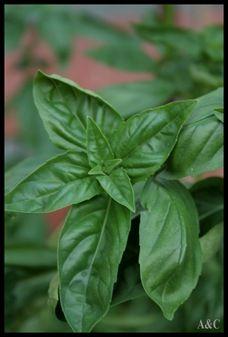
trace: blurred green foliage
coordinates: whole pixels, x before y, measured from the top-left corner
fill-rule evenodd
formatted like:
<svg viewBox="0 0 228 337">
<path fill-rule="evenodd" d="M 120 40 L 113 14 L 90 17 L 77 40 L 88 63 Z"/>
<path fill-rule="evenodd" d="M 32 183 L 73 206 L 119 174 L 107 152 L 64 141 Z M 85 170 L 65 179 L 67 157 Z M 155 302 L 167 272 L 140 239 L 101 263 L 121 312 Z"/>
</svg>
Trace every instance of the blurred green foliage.
<svg viewBox="0 0 228 337">
<path fill-rule="evenodd" d="M 180 27 L 175 24 L 175 5 L 162 5 L 159 12 L 156 8 L 154 11 L 148 12 L 141 22 L 132 25 L 133 30 L 129 35 L 128 42 L 120 42 L 110 41 L 102 46 L 88 51 L 89 55 L 98 61 L 119 69 L 126 70 L 150 72 L 155 76 L 155 88 L 158 78 L 160 82 L 159 88 L 162 95 L 158 94 L 155 100 L 151 81 L 147 81 L 148 88 L 145 90 L 146 82 L 135 82 L 134 85 L 130 84 L 118 85 L 107 87 L 98 91 L 116 107 L 118 107 L 125 117 L 135 113 L 135 107 L 131 103 L 130 96 L 133 101 L 138 100 L 137 109 L 144 109 L 175 99 L 193 98 L 204 94 L 211 90 L 223 85 L 223 27 L 218 25 L 208 26 L 200 30 L 196 30 Z M 143 47 L 144 43 L 149 43 L 158 53 L 159 57 L 150 57 L 150 61 Z M 140 99 L 142 94 L 140 88 L 141 83 L 143 86 L 143 99 Z M 129 98 L 125 100 L 121 99 L 125 94 Z M 172 90 L 165 88 L 171 84 Z M 138 86 L 138 92 L 134 89 Z"/>
</svg>

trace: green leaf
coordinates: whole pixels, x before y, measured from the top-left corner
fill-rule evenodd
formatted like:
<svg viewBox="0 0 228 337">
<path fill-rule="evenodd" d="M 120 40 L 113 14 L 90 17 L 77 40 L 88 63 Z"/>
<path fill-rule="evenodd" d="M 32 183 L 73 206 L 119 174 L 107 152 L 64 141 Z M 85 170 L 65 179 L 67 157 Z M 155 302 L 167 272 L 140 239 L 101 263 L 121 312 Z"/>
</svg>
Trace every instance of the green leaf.
<svg viewBox="0 0 228 337">
<path fill-rule="evenodd" d="M 208 171 L 217 169 L 223 166 L 223 124 L 214 115 L 214 110 L 223 106 L 223 89 L 221 88 L 199 98 L 192 114 L 181 131 L 177 142 L 167 163 L 168 177 L 179 178 L 186 176 L 194 176 Z"/>
<path fill-rule="evenodd" d="M 15 245 L 9 246 L 8 244 L 5 248 L 5 265 L 12 266 L 18 266 L 30 268 L 55 268 L 57 260 L 56 257 L 56 251 L 44 246 L 45 245 L 35 247 L 34 244 L 31 248 L 28 244 L 22 245 Z"/>
<path fill-rule="evenodd" d="M 141 200 L 143 207 L 147 210 L 141 212 L 140 237 L 141 242 L 140 253 L 141 275 L 145 285 L 145 287 L 151 291 L 170 276 L 181 264 L 185 255 L 187 243 L 186 231 L 188 216 L 186 208 L 182 210 L 183 204 L 173 198 L 176 196 L 172 194 L 172 188 L 175 189 L 177 183 L 170 183 L 171 186 L 157 182 L 149 180 L 145 186 Z"/>
<path fill-rule="evenodd" d="M 146 185 L 142 197 L 142 203 L 146 210 L 141 213 L 140 228 L 140 254 L 139 258 L 141 278 L 143 286 L 149 297 L 159 305 L 167 319 L 172 320 L 175 312 L 178 308 L 190 295 L 197 283 L 201 270 L 201 251 L 198 237 L 199 233 L 198 218 L 196 209 L 193 201 L 188 191 L 179 182 L 162 180 L 156 181 L 150 180 Z"/>
<path fill-rule="evenodd" d="M 135 207 L 134 192 L 132 187 L 131 182 L 127 174 L 123 168 L 118 168 L 114 170 L 113 170 L 110 175 L 98 176 L 96 178 L 99 182 L 102 187 L 114 200 L 128 208 L 133 212 L 135 211 Z"/>
<path fill-rule="evenodd" d="M 89 332 L 99 320 L 107 314 L 112 296 L 113 286 L 116 280 L 118 268 L 123 252 L 125 248 L 130 227 L 130 213 L 127 208 L 120 205 L 109 198 L 102 197 L 98 197 L 72 208 L 67 218 L 59 240 L 58 260 L 58 264 L 60 280 L 60 297 L 62 308 L 68 323 L 75 332 Z"/>
<path fill-rule="evenodd" d="M 86 132 L 87 116 L 93 117 L 93 119 L 102 130 L 107 138 L 111 139 L 113 134 L 118 127 L 122 120 L 119 114 L 104 100 L 95 94 L 87 90 L 82 89 L 72 81 L 57 75 L 48 75 L 38 71 L 34 83 L 34 97 L 35 103 L 42 119 L 45 127 L 53 143 L 59 147 L 64 149 L 71 150 L 80 149 L 86 152 Z"/>
<path fill-rule="evenodd" d="M 103 171 L 101 166 L 99 165 L 98 165 L 94 167 L 87 173 L 90 175 L 105 175 L 105 173 Z"/>
<path fill-rule="evenodd" d="M 30 213 L 35 213 L 50 212 L 67 206 L 72 204 L 76 204 L 89 199 L 100 193 L 101 190 L 95 178 L 88 176 L 89 167 L 86 155 L 81 152 L 66 152 L 50 159 L 29 174 L 14 187 L 5 197 L 5 204 L 6 211 Z"/>
<path fill-rule="evenodd" d="M 187 126 L 195 122 L 198 122 L 214 115 L 214 110 L 223 108 L 224 96 L 224 87 L 220 87 L 215 90 L 212 91 L 207 94 L 202 96 L 197 99 L 197 103 L 193 110 L 192 114 L 186 122 L 186 126 Z"/>
<path fill-rule="evenodd" d="M 99 90 L 98 93 L 103 97 L 109 101 L 121 114 L 125 118 L 127 118 L 134 114 L 146 109 L 162 104 L 166 103 L 172 96 L 174 92 L 173 83 L 168 82 L 163 80 L 155 79 L 151 81 L 144 81 L 140 82 L 128 83 L 113 85 L 104 88 Z"/>
<path fill-rule="evenodd" d="M 92 118 L 88 117 L 87 122 L 87 153 L 89 162 L 91 167 L 102 164 L 107 160 L 115 159 L 114 158 L 114 157 L 111 147 L 109 143 L 104 135 L 101 130 Z"/>
<path fill-rule="evenodd" d="M 96 60 L 105 64 L 112 67 L 122 70 L 138 72 L 152 72 L 155 66 L 155 61 L 141 50 L 139 44 L 130 42 L 123 41 L 122 43 L 118 41 L 118 44 L 111 43 L 88 51 L 87 54 Z"/>
<path fill-rule="evenodd" d="M 107 160 L 104 164 L 104 169 L 107 174 L 110 174 L 113 169 L 118 167 L 122 162 L 122 159 L 110 159 L 112 160 Z"/>
<path fill-rule="evenodd" d="M 46 160 L 50 157 L 49 152 L 48 154 L 44 153 L 42 154 L 27 158 L 19 163 L 8 170 L 6 171 L 5 178 L 5 191 L 6 195 L 8 193 L 21 181 L 29 174 L 34 170 Z"/>
<path fill-rule="evenodd" d="M 223 221 L 224 201 L 224 195 L 223 178 L 217 177 L 211 177 L 204 179 L 197 182 L 189 189 L 193 197 L 198 210 L 201 229 L 201 235 L 206 233 L 211 227 Z"/>
<path fill-rule="evenodd" d="M 156 108 L 150 109 L 129 118 L 117 131 L 114 137 L 113 144 L 114 151 L 116 156 L 122 159 L 122 164 L 129 176 L 135 179 L 140 179 L 143 177 L 151 175 L 155 173 L 167 159 L 176 141 L 182 126 L 188 116 L 190 115 L 195 104 L 195 100 L 188 100 L 184 101 L 179 101 L 167 104 Z"/>
<path fill-rule="evenodd" d="M 208 117 L 203 121 L 192 124 L 185 128 L 180 136 L 176 146 L 168 161 L 168 169 L 172 177 L 177 178 L 188 176 L 194 176 L 223 167 L 223 127 L 221 122 L 215 117 Z"/>
</svg>

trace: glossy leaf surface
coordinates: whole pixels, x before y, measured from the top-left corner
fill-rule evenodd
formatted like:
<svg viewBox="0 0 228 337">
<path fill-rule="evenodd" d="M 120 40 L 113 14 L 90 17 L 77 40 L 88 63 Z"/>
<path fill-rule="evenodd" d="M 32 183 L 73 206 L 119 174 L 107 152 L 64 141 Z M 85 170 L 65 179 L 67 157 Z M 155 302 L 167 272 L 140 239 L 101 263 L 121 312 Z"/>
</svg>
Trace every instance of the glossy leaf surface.
<svg viewBox="0 0 228 337">
<path fill-rule="evenodd" d="M 166 160 L 176 141 L 181 128 L 186 119 L 190 115 L 195 102 L 194 100 L 188 100 L 186 101 L 175 102 L 156 108 L 150 109 L 129 118 L 121 128 L 116 132 L 114 140 L 114 151 L 117 157 L 122 158 L 122 164 L 126 171 L 130 177 L 139 178 L 154 174 Z"/>
<path fill-rule="evenodd" d="M 212 170 L 214 170 L 223 166 L 223 125 L 221 121 L 214 116 L 215 109 L 223 107 L 223 89 L 221 88 L 199 98 L 191 116 L 190 117 L 183 128 L 179 136 L 178 140 L 168 161 L 168 171 L 171 176 L 180 178 L 188 175 L 193 176 Z"/>
<path fill-rule="evenodd" d="M 117 277 L 118 266 L 125 248 L 130 227 L 130 212 L 124 207 L 107 197 L 97 197 L 76 207 L 73 206 L 67 218 L 59 240 L 58 264 L 60 279 L 60 295 L 62 307 L 67 321 L 75 332 L 89 332 L 93 327 L 108 311 L 112 296 L 113 287 Z"/>
<path fill-rule="evenodd" d="M 99 186 L 95 178 L 88 175 L 89 168 L 86 155 L 81 152 L 76 153 L 66 152 L 47 161 L 29 174 L 22 180 L 6 195 L 5 200 L 6 210 L 16 212 L 27 212 L 34 213 L 49 212 L 73 204 L 78 203 L 91 198 L 100 192 Z"/>
<path fill-rule="evenodd" d="M 201 251 L 198 237 L 199 231 L 197 212 L 193 201 L 188 191 L 178 182 L 174 182 L 163 180 L 155 181 L 151 180 L 146 184 L 142 199 L 142 204 L 147 210 L 141 213 L 140 230 L 140 254 L 139 258 L 141 278 L 144 288 L 147 293 L 161 308 L 166 318 L 171 320 L 175 312 L 178 308 L 189 296 L 196 285 L 201 271 Z"/>
<path fill-rule="evenodd" d="M 101 127 L 105 135 L 110 137 L 121 121 L 120 115 L 107 103 L 101 98 L 95 94 L 87 90 L 82 89 L 72 81 L 57 75 L 47 75 L 41 72 L 38 72 L 35 79 L 34 86 L 34 97 L 36 106 L 44 123 L 44 125 L 53 143 L 59 147 L 67 150 L 80 148 L 85 151 L 86 149 L 86 124 L 87 116 L 92 117 L 99 127 Z"/>
<path fill-rule="evenodd" d="M 44 161 L 49 159 L 50 155 L 43 153 L 45 154 L 38 155 L 31 157 L 25 159 L 19 163 L 8 170 L 6 171 L 5 178 L 5 193 L 7 194 L 21 181 L 28 175 L 44 162 Z"/>
</svg>

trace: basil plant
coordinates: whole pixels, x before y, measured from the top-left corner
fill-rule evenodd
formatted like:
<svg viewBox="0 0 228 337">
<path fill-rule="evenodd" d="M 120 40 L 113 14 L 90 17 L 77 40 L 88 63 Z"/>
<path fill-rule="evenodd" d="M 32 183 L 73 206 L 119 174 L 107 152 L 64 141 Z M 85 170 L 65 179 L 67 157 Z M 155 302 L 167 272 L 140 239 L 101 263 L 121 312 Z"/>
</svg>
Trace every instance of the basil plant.
<svg viewBox="0 0 228 337">
<path fill-rule="evenodd" d="M 200 98 L 177 101 L 139 112 L 125 119 L 106 101 L 93 92 L 81 88 L 73 82 L 57 75 L 48 75 L 38 71 L 34 83 L 34 100 L 45 128 L 53 144 L 62 151 L 42 163 L 34 163 L 30 172 L 27 167 L 18 175 L 11 177 L 11 183 L 6 186 L 5 207 L 7 212 L 38 213 L 45 213 L 71 206 L 58 239 L 57 260 L 58 274 L 54 281 L 56 297 L 66 320 L 74 332 L 89 332 L 107 313 L 112 305 L 119 304 L 114 291 L 120 283 L 122 294 L 119 298 L 119 303 L 132 298 L 126 282 L 124 286 L 124 273 L 120 274 L 119 266 L 126 251 L 129 233 L 136 217 L 140 218 L 139 231 L 139 247 L 135 242 L 137 259 L 133 273 L 137 273 L 139 281 L 137 291 L 147 296 L 158 305 L 167 319 L 172 320 L 175 312 L 188 297 L 196 286 L 201 273 L 204 256 L 204 244 L 208 245 L 207 239 L 201 243 L 199 236 L 199 220 L 196 205 L 186 185 L 175 179 L 190 175 L 197 175 L 222 166 L 223 140 L 223 89 L 219 88 Z"/>
</svg>

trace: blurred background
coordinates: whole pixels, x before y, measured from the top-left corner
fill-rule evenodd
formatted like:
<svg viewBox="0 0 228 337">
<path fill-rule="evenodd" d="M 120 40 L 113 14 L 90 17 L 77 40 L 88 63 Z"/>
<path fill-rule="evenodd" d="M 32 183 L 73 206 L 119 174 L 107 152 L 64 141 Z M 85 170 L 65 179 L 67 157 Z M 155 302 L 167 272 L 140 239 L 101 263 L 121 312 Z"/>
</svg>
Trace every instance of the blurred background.
<svg viewBox="0 0 228 337">
<path fill-rule="evenodd" d="M 13 175 L 12 167 L 28 157 L 50 156 L 56 152 L 45 132 L 33 102 L 32 91 L 33 76 L 39 68 L 48 73 L 56 73 L 71 79 L 83 87 L 96 91 L 107 99 L 126 117 L 144 108 L 158 105 L 179 98 L 195 98 L 222 85 L 223 77 L 223 41 L 221 35 L 223 24 L 223 5 L 217 5 L 34 5 L 5 5 L 5 167 L 8 176 Z M 58 231 L 68 210 L 64 209 L 56 212 L 44 215 L 6 214 L 5 224 L 6 260 L 6 295 L 5 322 L 7 331 L 26 332 L 66 332 L 70 330 L 66 323 L 58 320 L 51 309 L 55 300 L 50 292 L 47 306 L 47 295 L 49 283 L 56 271 L 56 258 L 55 254 Z M 95 327 L 94 331 L 148 331 L 152 332 L 195 331 L 199 319 L 214 318 L 222 319 L 222 280 L 221 251 L 206 265 L 198 286 L 191 297 L 178 311 L 173 322 L 165 320 L 157 307 L 144 297 L 126 303 L 113 308 L 105 319 Z M 217 170 L 203 176 L 223 176 L 223 170 Z M 156 33 L 153 38 L 148 36 L 147 25 L 151 26 Z M 181 29 L 173 29 L 172 34 L 165 29 L 170 25 Z M 43 254 L 45 262 L 41 261 L 39 254 Z M 189 178 L 188 182 L 193 183 L 195 179 Z M 203 52 L 199 50 L 200 46 L 204 46 Z"/>
</svg>

